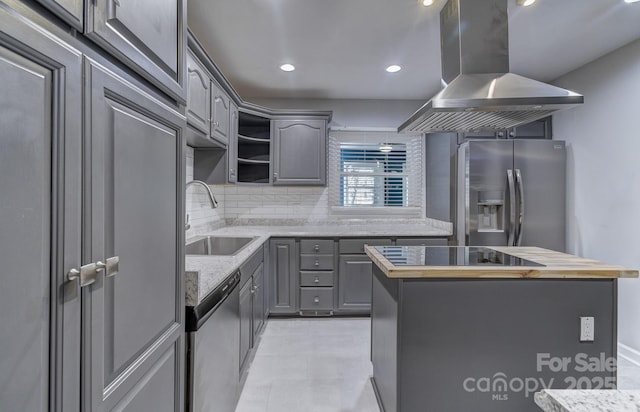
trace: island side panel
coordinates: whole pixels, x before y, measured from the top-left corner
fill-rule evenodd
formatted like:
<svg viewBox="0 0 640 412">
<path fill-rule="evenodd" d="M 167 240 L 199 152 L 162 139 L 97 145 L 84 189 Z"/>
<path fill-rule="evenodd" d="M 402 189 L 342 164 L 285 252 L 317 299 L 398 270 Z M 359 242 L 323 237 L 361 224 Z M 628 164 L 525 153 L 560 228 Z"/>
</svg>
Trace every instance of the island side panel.
<svg viewBox="0 0 640 412">
<path fill-rule="evenodd" d="M 445 410 L 473 410 L 474 412 L 540 412 L 534 402 L 534 392 L 542 389 L 543 382 L 553 388 L 569 388 L 574 381 L 582 378 L 584 388 L 592 388 L 615 379 L 615 372 L 601 365 L 595 373 L 576 370 L 583 366 L 576 356 L 601 357 L 616 357 L 616 280 L 403 280 L 399 312 L 401 314 L 398 346 L 399 364 L 398 410 L 403 412 L 445 411 Z M 595 342 L 581 343 L 579 316 L 595 316 Z M 558 372 L 550 371 L 555 364 L 554 360 L 570 359 Z M 538 353 L 554 365 L 541 364 L 542 370 L 538 371 Z M 506 390 L 502 388 L 503 378 L 507 385 Z"/>
<path fill-rule="evenodd" d="M 397 405 L 398 347 L 398 328 L 399 312 L 398 302 L 399 280 L 387 278 L 378 267 L 374 266 L 374 272 L 372 288 L 371 327 L 371 358 L 373 365 L 373 381 L 378 401 L 381 405 L 384 412 L 399 412 Z"/>
</svg>

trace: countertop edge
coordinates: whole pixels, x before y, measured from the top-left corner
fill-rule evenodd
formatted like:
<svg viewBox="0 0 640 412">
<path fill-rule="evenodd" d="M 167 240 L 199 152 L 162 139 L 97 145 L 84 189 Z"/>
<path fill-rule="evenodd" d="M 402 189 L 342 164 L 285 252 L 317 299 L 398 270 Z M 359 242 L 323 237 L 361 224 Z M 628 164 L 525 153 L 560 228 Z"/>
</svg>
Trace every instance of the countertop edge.
<svg viewBox="0 0 640 412">
<path fill-rule="evenodd" d="M 396 266 L 374 247 L 367 246 L 364 251 L 388 278 L 401 279 L 432 279 L 451 278 L 468 279 L 472 278 L 483 279 L 605 279 L 638 278 L 638 271 L 616 265 L 612 265 L 563 253 L 535 247 L 486 247 L 538 263 L 544 266 L 529 267 L 523 266 L 518 267 L 486 266 Z"/>
</svg>

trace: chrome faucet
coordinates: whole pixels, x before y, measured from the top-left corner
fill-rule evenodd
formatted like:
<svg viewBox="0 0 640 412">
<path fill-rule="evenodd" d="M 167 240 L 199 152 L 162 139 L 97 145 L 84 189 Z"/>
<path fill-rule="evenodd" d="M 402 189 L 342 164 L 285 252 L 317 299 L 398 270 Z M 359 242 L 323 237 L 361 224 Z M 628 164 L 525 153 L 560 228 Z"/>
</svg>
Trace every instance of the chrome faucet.
<svg viewBox="0 0 640 412">
<path fill-rule="evenodd" d="M 197 184 L 203 186 L 206 190 L 208 194 L 212 207 L 212 208 L 216 208 L 218 207 L 218 203 L 210 188 L 205 182 L 198 180 L 193 180 L 187 183 L 186 182 L 185 190 L 192 184 Z"/>
</svg>

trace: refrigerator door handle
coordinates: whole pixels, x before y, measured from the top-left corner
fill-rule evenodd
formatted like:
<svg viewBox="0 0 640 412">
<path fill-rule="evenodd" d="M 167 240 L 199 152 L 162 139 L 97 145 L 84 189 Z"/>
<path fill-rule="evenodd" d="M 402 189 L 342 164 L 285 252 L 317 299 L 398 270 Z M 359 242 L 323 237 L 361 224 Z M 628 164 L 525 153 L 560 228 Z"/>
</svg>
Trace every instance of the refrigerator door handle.
<svg viewBox="0 0 640 412">
<path fill-rule="evenodd" d="M 519 199 L 519 206 L 518 229 L 517 240 L 514 246 L 521 246 L 524 229 L 523 228 L 523 224 L 525 212 L 524 186 L 521 170 L 519 169 L 515 169 L 515 176 L 518 187 Z"/>
<path fill-rule="evenodd" d="M 514 246 L 515 236 L 516 214 L 516 200 L 514 178 L 513 169 L 506 169 L 507 176 L 509 195 L 509 212 L 510 216 L 509 225 L 509 232 L 508 237 L 507 246 Z"/>
</svg>

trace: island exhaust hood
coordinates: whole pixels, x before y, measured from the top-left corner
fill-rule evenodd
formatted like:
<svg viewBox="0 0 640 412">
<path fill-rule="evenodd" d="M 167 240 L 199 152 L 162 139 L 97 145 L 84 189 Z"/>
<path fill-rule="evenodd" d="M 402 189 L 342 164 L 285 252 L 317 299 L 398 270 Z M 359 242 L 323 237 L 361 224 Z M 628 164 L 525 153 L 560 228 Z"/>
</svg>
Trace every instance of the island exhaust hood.
<svg viewBox="0 0 640 412">
<path fill-rule="evenodd" d="M 583 95 L 521 76 L 509 72 L 509 53 L 507 0 L 448 0 L 440 14 L 442 70 L 442 80 L 445 87 L 398 128 L 399 133 L 463 132 L 507 129 L 545 117 L 561 109 L 573 107 L 583 103 Z"/>
</svg>

